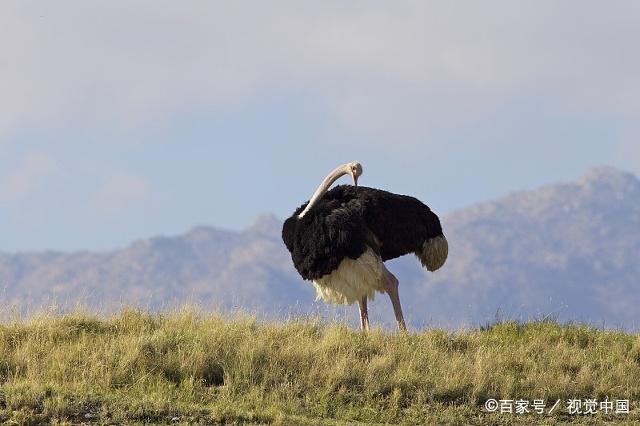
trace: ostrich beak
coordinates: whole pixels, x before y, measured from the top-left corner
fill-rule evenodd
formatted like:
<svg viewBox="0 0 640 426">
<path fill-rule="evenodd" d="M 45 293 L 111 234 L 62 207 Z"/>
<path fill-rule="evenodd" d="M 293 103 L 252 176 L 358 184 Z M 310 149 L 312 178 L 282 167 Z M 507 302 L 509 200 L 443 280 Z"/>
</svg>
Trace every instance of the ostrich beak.
<svg viewBox="0 0 640 426">
<path fill-rule="evenodd" d="M 354 181 L 354 186 L 358 187 L 358 179 L 357 175 L 356 175 L 352 173 L 353 183 Z"/>
</svg>

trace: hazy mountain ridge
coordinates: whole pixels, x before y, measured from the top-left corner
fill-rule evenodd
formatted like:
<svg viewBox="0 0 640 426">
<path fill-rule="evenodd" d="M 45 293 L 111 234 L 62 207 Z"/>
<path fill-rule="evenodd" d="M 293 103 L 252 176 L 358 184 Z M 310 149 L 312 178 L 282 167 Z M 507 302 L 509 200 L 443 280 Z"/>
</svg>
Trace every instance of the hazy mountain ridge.
<svg viewBox="0 0 640 426">
<path fill-rule="evenodd" d="M 550 315 L 636 329 L 640 300 L 638 285 L 640 269 L 640 181 L 633 175 L 609 168 L 594 168 L 576 181 L 515 193 L 494 201 L 481 203 L 443 217 L 443 226 L 450 243 L 450 256 L 446 265 L 434 274 L 422 270 L 414 257 L 408 256 L 388 263 L 401 281 L 401 295 L 407 316 L 414 325 L 437 324 L 456 326 L 492 320 L 496 314 L 523 319 Z M 280 315 L 292 310 L 315 311 L 313 287 L 298 277 L 280 237 L 281 220 L 271 215 L 262 215 L 243 232 L 234 232 L 198 226 L 182 236 L 152 238 L 135 242 L 123 249 L 106 252 L 0 254 L 0 295 L 5 303 L 22 309 L 57 300 L 65 304 L 78 299 L 91 306 L 111 308 L 126 304 L 139 304 L 153 308 L 171 307 L 190 301 L 226 309 L 238 307 Z M 386 297 L 378 297 L 372 308 L 374 317 L 391 318 L 391 307 Z"/>
<path fill-rule="evenodd" d="M 472 318 L 486 317 L 500 307 L 509 315 L 544 315 L 557 312 L 560 317 L 627 325 L 639 317 L 637 284 L 640 270 L 640 183 L 635 176 L 609 168 L 595 168 L 576 182 L 547 186 L 537 190 L 515 193 L 496 201 L 481 204 L 445 217 L 444 224 L 451 243 L 451 259 L 443 270 L 428 281 L 427 288 L 431 290 L 445 286 L 447 295 L 442 302 L 452 308 L 452 301 L 473 304 Z"/>
<path fill-rule="evenodd" d="M 288 268 L 288 257 L 280 248 L 279 233 L 273 234 L 276 218 L 260 217 L 251 228 L 239 233 L 205 227 L 196 227 L 184 235 L 171 237 L 158 237 L 137 241 L 122 249 L 100 253 L 82 252 L 67 254 L 56 253 L 0 255 L 1 296 L 11 305 L 20 307 L 47 304 L 53 300 L 66 304 L 77 299 L 88 305 L 108 308 L 125 304 L 140 304 L 154 308 L 171 306 L 188 302 L 197 302 L 209 307 L 244 307 L 250 309 L 258 309 L 264 306 L 282 308 L 290 304 L 288 300 L 278 300 L 278 291 L 285 291 L 287 274 L 282 275 L 282 269 Z M 296 296 L 301 286 L 289 285 L 289 295 Z"/>
</svg>

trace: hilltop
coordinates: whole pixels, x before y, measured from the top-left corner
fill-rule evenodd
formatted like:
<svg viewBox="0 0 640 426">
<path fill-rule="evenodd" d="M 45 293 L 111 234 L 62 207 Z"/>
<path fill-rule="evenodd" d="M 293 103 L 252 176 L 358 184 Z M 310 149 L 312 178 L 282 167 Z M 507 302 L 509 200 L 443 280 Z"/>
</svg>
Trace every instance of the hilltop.
<svg viewBox="0 0 640 426">
<path fill-rule="evenodd" d="M 230 424 L 330 425 L 345 424 L 423 424 L 518 425 L 571 423 L 585 425 L 616 421 L 627 424 L 640 421 L 637 403 L 640 393 L 640 337 L 623 332 L 599 330 L 581 325 L 560 325 L 549 320 L 520 324 L 509 321 L 481 329 L 452 333 L 438 328 L 415 333 L 390 333 L 375 329 L 367 335 L 341 324 L 299 319 L 276 323 L 263 323 L 245 315 L 230 319 L 191 310 L 161 314 L 129 310 L 107 318 L 78 313 L 61 316 L 45 315 L 0 324 L 0 422 L 11 424 Z M 596 415 L 569 415 L 567 407 L 568 399 L 605 401 L 630 400 L 630 413 L 604 413 L 598 406 Z M 488 398 L 528 400 L 529 414 L 491 414 L 483 407 Z M 532 405 L 535 399 L 544 400 L 544 414 L 535 413 Z M 561 402 L 556 410 L 548 413 L 559 398 Z"/>
</svg>

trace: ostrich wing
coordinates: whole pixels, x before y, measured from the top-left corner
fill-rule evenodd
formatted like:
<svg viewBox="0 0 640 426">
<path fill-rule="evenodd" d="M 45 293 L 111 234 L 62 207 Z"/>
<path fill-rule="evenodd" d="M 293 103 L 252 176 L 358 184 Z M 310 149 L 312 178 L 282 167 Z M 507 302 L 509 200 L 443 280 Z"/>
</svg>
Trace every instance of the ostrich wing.
<svg viewBox="0 0 640 426">
<path fill-rule="evenodd" d="M 301 219 L 297 218 L 297 214 L 304 208 L 306 204 L 297 209 L 296 213 L 286 221 L 283 227 L 283 239 L 292 256 L 293 264 L 304 279 L 317 279 L 334 271 L 345 257 L 356 259 L 366 251 L 366 244 L 370 244 L 370 233 L 363 219 L 361 204 L 357 197 L 349 197 L 338 199 L 334 197 L 327 197 L 322 200 Z"/>
</svg>

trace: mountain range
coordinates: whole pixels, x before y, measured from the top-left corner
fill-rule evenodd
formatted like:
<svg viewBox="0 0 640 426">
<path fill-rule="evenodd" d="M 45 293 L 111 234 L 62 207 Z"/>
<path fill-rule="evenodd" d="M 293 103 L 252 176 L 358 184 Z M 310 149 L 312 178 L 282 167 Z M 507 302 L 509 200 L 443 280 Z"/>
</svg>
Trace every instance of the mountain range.
<svg viewBox="0 0 640 426">
<path fill-rule="evenodd" d="M 451 249 L 444 268 L 432 273 L 423 270 L 415 257 L 407 256 L 387 263 L 400 281 L 400 293 L 406 317 L 412 327 L 438 326 L 453 327 L 475 326 L 503 319 L 548 318 L 579 321 L 609 328 L 638 329 L 640 310 L 640 180 L 632 174 L 607 167 L 597 167 L 574 181 L 511 194 L 503 198 L 474 205 L 440 217 Z M 358 307 L 332 308 L 315 301 L 313 287 L 298 276 L 280 236 L 283 219 L 264 213 L 247 229 L 237 232 L 209 227 L 196 227 L 183 235 L 145 239 L 113 251 L 64 253 L 56 252 L 0 254 L 0 301 L 7 310 L 29 312 L 52 306 L 69 307 L 77 303 L 91 309 L 110 311 L 126 306 L 138 306 L 150 309 L 172 309 L 192 302 L 206 309 L 250 311 L 267 318 L 281 318 L 291 314 L 316 314 L 355 322 Z M 379 295 L 371 307 L 372 322 L 393 323 L 391 304 L 386 296 Z"/>
</svg>

